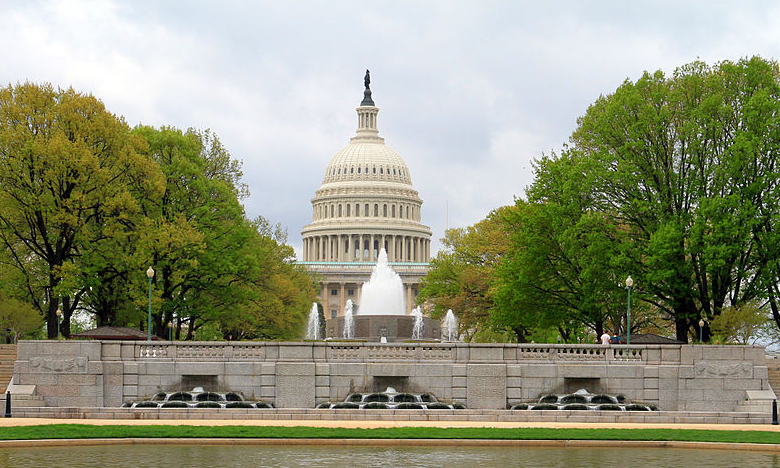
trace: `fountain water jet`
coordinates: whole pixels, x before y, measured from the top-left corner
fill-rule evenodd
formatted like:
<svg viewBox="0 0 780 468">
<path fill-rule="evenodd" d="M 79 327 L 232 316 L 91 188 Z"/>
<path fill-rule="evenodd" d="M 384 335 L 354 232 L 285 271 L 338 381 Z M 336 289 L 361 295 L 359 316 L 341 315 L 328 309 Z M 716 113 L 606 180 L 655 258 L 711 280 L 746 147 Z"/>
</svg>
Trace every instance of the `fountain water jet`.
<svg viewBox="0 0 780 468">
<path fill-rule="evenodd" d="M 354 330 L 353 307 L 353 303 L 351 299 L 347 299 L 344 311 L 343 339 L 354 339 Z"/>
<path fill-rule="evenodd" d="M 423 336 L 424 327 L 423 320 L 423 315 L 420 307 L 419 306 L 412 310 L 411 315 L 415 317 L 412 333 L 412 340 L 421 340 Z"/>
<path fill-rule="evenodd" d="M 317 340 L 321 338 L 319 335 L 320 333 L 320 328 L 319 311 L 316 303 L 313 303 L 309 316 L 307 327 L 306 339 Z"/>
<path fill-rule="evenodd" d="M 443 329 L 444 335 L 446 341 L 457 341 L 458 337 L 458 325 L 457 320 L 452 310 L 450 308 L 446 314 L 444 321 Z"/>
<path fill-rule="evenodd" d="M 403 294 L 403 284 L 399 275 L 389 266 L 386 252 L 383 247 L 379 253 L 378 261 L 372 272 L 369 281 L 363 284 L 359 311 L 359 315 L 406 315 Z"/>
<path fill-rule="evenodd" d="M 419 340 L 435 340 L 440 338 L 441 324 L 437 321 L 419 314 L 407 315 L 404 297 L 404 285 L 399 275 L 389 266 L 385 249 L 380 249 L 378 260 L 372 271 L 369 281 L 363 284 L 358 308 L 350 323 L 346 308 L 344 316 L 326 319 L 326 339 L 348 339 L 350 326 L 353 329 L 351 339 L 367 340 L 381 343 L 412 339 Z"/>
</svg>

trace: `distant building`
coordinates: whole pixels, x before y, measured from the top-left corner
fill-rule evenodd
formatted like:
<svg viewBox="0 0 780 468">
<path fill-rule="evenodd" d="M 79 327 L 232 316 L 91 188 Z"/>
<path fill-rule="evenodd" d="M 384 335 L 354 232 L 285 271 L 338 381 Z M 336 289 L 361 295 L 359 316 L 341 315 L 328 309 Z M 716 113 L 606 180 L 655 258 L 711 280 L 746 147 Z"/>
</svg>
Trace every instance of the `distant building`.
<svg viewBox="0 0 780 468">
<path fill-rule="evenodd" d="M 321 279 L 321 299 L 326 317 L 330 318 L 342 315 L 346 301 L 350 299 L 359 307 L 362 284 L 368 280 L 381 248 L 385 247 L 391 267 L 402 277 L 407 313 L 411 311 L 420 279 L 427 273 L 430 256 L 431 229 L 421 223 L 421 208 L 423 201 L 413 187 L 409 170 L 402 158 L 385 144 L 377 129 L 378 110 L 372 99 L 367 75 L 363 101 L 357 109 L 358 119 L 357 133 L 346 146 L 333 157 L 326 168 L 322 184 L 312 200 L 313 222 L 303 227 L 303 264 Z"/>
</svg>

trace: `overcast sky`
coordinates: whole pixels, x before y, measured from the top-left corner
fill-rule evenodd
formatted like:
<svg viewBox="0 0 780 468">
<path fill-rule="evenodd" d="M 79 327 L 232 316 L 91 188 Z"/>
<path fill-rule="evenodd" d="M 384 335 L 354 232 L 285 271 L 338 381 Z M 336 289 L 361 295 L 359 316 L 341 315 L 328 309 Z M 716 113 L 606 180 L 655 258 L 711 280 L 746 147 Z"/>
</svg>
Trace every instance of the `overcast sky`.
<svg viewBox="0 0 780 468">
<path fill-rule="evenodd" d="M 245 205 L 250 218 L 260 215 L 289 229 L 289 243 L 300 252 L 302 227 L 312 220 L 310 200 L 320 185 L 326 165 L 355 132 L 365 69 L 371 69 L 373 98 L 380 110 L 378 121 L 381 136 L 407 162 L 414 185 L 424 201 L 422 218 L 432 228 L 436 250 L 448 219 L 449 227 L 464 227 L 483 219 L 491 209 L 512 203 L 532 181 L 531 160 L 562 147 L 591 102 L 601 94 L 609 94 L 625 79 L 637 80 L 644 70 L 672 72 L 676 67 L 700 58 L 709 63 L 755 55 L 780 59 L 780 6 L 777 2 L 657 1 L 470 1 L 271 1 L 0 1 L 0 85 L 28 81 L 45 82 L 93 94 L 129 123 L 214 130 L 235 159 L 243 161 L 244 179 L 252 192 Z"/>
</svg>

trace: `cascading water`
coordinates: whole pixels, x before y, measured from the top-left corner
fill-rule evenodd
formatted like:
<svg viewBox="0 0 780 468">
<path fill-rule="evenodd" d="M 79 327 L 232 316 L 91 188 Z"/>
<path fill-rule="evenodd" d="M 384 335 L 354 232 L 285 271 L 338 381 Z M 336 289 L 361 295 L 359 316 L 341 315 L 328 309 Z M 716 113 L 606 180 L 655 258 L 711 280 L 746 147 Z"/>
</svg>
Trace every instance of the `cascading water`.
<svg viewBox="0 0 780 468">
<path fill-rule="evenodd" d="M 412 340 L 421 340 L 423 336 L 423 315 L 420 307 L 419 306 L 412 310 L 411 315 L 415 317 L 412 333 Z"/>
<path fill-rule="evenodd" d="M 407 409 L 427 409 L 431 410 L 440 409 L 466 409 L 465 405 L 458 403 L 447 403 L 441 402 L 431 393 L 424 393 L 420 394 L 412 393 L 398 393 L 393 387 L 388 387 L 384 392 L 368 393 L 352 393 L 342 402 L 327 402 L 321 403 L 315 407 L 321 409 L 394 409 L 398 410 Z"/>
<path fill-rule="evenodd" d="M 446 341 L 456 341 L 458 338 L 458 325 L 457 320 L 452 310 L 450 308 L 445 316 L 443 328 L 442 330 Z"/>
<path fill-rule="evenodd" d="M 319 311 L 316 303 L 313 302 L 308 321 L 306 339 L 316 340 L 320 339 L 320 328 Z"/>
<path fill-rule="evenodd" d="M 345 306 L 344 313 L 343 338 L 346 339 L 350 339 L 354 338 L 354 330 L 353 307 L 353 301 L 348 299 Z"/>
<path fill-rule="evenodd" d="M 377 263 L 373 270 L 369 281 L 363 284 L 359 311 L 359 315 L 406 315 L 403 293 L 403 285 L 400 276 L 389 266 L 386 252 L 384 248 L 380 250 Z"/>
</svg>

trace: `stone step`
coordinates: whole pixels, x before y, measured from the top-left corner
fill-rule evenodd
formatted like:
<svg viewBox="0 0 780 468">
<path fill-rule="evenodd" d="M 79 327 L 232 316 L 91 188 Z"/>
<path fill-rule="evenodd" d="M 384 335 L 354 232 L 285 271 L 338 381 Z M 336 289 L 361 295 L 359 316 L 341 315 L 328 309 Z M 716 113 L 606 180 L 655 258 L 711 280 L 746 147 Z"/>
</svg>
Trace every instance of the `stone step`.
<svg viewBox="0 0 780 468">
<path fill-rule="evenodd" d="M 46 406 L 44 398 L 42 396 L 34 395 L 15 395 L 11 394 L 11 400 L 12 408 L 17 407 L 44 407 Z M 5 393 L 0 398 L 0 407 L 4 412 L 5 404 Z"/>
</svg>

